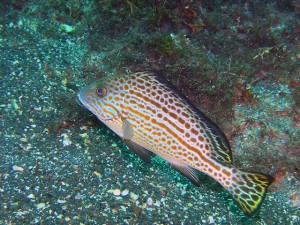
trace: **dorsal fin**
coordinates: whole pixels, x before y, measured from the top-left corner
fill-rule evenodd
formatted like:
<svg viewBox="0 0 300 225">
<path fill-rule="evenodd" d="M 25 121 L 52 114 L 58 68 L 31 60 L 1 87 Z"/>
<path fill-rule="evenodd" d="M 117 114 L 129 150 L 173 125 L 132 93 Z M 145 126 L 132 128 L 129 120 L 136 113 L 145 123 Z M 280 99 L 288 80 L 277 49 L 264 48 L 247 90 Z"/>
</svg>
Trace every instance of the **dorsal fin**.
<svg viewBox="0 0 300 225">
<path fill-rule="evenodd" d="M 215 128 L 207 126 L 210 132 L 206 132 L 211 142 L 211 157 L 217 161 L 224 164 L 232 164 L 232 152 L 228 141 L 226 137 L 220 129 L 221 128 L 217 128 L 220 130 L 215 130 Z"/>
</svg>

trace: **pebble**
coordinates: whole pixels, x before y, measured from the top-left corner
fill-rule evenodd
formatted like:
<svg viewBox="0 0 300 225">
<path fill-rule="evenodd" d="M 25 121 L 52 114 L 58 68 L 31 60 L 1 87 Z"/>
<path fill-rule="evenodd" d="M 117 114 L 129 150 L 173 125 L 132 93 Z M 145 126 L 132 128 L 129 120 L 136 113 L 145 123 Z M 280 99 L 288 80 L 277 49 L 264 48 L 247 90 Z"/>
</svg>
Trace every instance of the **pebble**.
<svg viewBox="0 0 300 225">
<path fill-rule="evenodd" d="M 79 136 L 81 136 L 83 138 L 88 137 L 88 134 L 86 133 L 82 133 L 84 134 L 79 134 Z"/>
<path fill-rule="evenodd" d="M 72 144 L 72 142 L 69 138 L 69 137 L 66 133 L 61 135 L 63 138 L 63 142 L 62 140 L 63 146 L 68 146 Z"/>
<path fill-rule="evenodd" d="M 30 187 L 26 186 L 24 188 L 25 192 L 26 191 L 30 190 Z"/>
<path fill-rule="evenodd" d="M 113 193 L 115 196 L 119 196 L 121 193 L 120 189 L 115 189 L 113 192 Z"/>
<path fill-rule="evenodd" d="M 81 195 L 76 195 L 75 198 L 76 200 L 81 199 L 82 199 L 83 196 Z"/>
<path fill-rule="evenodd" d="M 137 200 L 139 196 L 136 194 L 132 192 L 130 192 L 130 198 L 134 199 L 132 200 Z"/>
<path fill-rule="evenodd" d="M 161 204 L 160 201 L 156 201 L 154 204 L 154 206 L 160 207 Z"/>
<path fill-rule="evenodd" d="M 21 172 L 25 171 L 23 170 L 25 169 L 19 166 L 14 165 L 12 168 L 13 171 Z"/>
<path fill-rule="evenodd" d="M 30 194 L 26 197 L 32 199 L 35 197 L 33 194 Z"/>
<path fill-rule="evenodd" d="M 123 196 L 129 195 L 127 194 L 130 192 L 126 189 L 122 191 L 121 194 Z"/>
<path fill-rule="evenodd" d="M 148 206 L 152 206 L 153 204 L 153 199 L 149 197 L 147 200 L 147 204 Z"/>
<path fill-rule="evenodd" d="M 214 224 L 215 222 L 214 218 L 212 217 L 214 216 L 209 216 L 208 219 L 209 224 Z"/>
<path fill-rule="evenodd" d="M 100 172 L 95 171 L 93 173 L 100 178 L 103 176 L 99 173 Z"/>
<path fill-rule="evenodd" d="M 36 205 L 38 209 L 44 209 L 46 206 L 46 204 L 44 203 L 40 203 Z"/>
<path fill-rule="evenodd" d="M 63 142 L 63 146 L 68 146 L 72 144 L 72 142 L 68 139 L 64 139 Z"/>
<path fill-rule="evenodd" d="M 88 126 L 82 126 L 81 128 L 84 130 L 88 130 Z"/>
<path fill-rule="evenodd" d="M 62 200 L 58 199 L 57 201 L 59 204 L 63 204 L 66 203 L 66 200 Z"/>
<path fill-rule="evenodd" d="M 12 103 L 13 108 L 17 110 L 21 108 L 20 107 L 17 103 L 17 101 L 18 100 L 14 99 L 13 98 Z"/>
<path fill-rule="evenodd" d="M 20 138 L 20 141 L 23 142 L 27 143 L 28 141 L 28 139 L 26 138 Z"/>
</svg>

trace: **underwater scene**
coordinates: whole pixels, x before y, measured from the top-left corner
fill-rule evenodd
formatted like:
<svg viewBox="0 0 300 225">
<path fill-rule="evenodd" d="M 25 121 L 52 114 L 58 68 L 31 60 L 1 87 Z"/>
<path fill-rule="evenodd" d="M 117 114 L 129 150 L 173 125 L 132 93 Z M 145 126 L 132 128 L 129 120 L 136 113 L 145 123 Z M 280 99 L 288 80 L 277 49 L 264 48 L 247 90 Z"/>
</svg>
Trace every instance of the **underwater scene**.
<svg viewBox="0 0 300 225">
<path fill-rule="evenodd" d="M 300 0 L 239 0 L 176 0 L 30 0 L 1 0 L 0 8 L 0 225 L 22 224 L 139 225 L 278 225 L 296 225 L 300 223 Z"/>
</svg>

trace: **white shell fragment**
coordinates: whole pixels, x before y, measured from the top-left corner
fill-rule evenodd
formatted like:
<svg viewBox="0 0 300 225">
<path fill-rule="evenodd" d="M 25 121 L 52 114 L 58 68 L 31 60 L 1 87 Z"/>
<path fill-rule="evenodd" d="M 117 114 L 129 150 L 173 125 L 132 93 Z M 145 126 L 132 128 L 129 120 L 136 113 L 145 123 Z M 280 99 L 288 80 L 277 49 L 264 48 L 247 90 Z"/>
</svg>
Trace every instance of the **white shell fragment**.
<svg viewBox="0 0 300 225">
<path fill-rule="evenodd" d="M 68 134 L 65 133 L 65 134 L 60 135 L 63 137 L 62 144 L 63 142 L 63 146 L 68 146 L 72 144 L 72 142 L 69 138 Z"/>
<path fill-rule="evenodd" d="M 35 197 L 33 194 L 30 194 L 26 197 L 32 199 Z"/>
<path fill-rule="evenodd" d="M 44 203 L 40 203 L 36 205 L 38 209 L 44 209 L 46 206 L 46 204 Z"/>
<path fill-rule="evenodd" d="M 147 200 L 147 205 L 152 206 L 153 204 L 153 199 L 149 197 Z"/>
<path fill-rule="evenodd" d="M 19 172 L 23 172 L 24 170 L 25 169 L 19 166 L 14 165 L 12 168 L 13 171 Z"/>
<path fill-rule="evenodd" d="M 132 192 L 130 192 L 130 198 L 134 200 L 137 200 L 139 196 L 136 194 Z"/>
<path fill-rule="evenodd" d="M 57 199 L 59 200 L 56 201 L 60 204 L 62 204 L 66 203 L 66 200 Z"/>
<path fill-rule="evenodd" d="M 119 196 L 121 193 L 120 189 L 115 189 L 113 192 L 113 193 L 115 196 Z"/>
<path fill-rule="evenodd" d="M 130 191 L 126 189 L 122 191 L 121 194 L 123 196 L 129 195 L 128 194 L 129 192 Z"/>
</svg>

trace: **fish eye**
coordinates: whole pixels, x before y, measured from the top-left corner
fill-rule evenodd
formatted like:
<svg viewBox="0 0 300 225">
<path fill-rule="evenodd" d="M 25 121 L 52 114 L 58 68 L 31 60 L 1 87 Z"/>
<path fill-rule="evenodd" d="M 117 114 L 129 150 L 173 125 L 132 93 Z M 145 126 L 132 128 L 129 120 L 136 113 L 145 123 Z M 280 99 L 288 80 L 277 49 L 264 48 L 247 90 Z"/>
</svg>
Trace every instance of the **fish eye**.
<svg viewBox="0 0 300 225">
<path fill-rule="evenodd" d="M 97 95 L 100 97 L 104 97 L 107 93 L 107 89 L 105 88 L 98 88 L 96 91 Z"/>
</svg>

